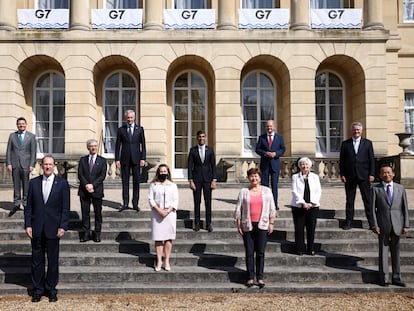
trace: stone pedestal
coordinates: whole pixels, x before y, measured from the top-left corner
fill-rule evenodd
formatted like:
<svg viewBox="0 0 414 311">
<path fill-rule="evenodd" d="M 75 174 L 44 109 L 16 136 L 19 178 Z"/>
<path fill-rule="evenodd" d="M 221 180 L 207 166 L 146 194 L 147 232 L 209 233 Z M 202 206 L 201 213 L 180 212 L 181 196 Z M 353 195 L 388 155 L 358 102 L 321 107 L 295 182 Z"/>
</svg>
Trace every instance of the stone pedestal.
<svg viewBox="0 0 414 311">
<path fill-rule="evenodd" d="M 405 187 L 410 189 L 414 189 L 414 155 L 404 154 L 400 154 L 395 156 L 385 157 L 380 160 L 380 165 L 390 165 L 394 170 L 395 174 L 394 181 L 395 181 L 401 184 Z"/>
</svg>

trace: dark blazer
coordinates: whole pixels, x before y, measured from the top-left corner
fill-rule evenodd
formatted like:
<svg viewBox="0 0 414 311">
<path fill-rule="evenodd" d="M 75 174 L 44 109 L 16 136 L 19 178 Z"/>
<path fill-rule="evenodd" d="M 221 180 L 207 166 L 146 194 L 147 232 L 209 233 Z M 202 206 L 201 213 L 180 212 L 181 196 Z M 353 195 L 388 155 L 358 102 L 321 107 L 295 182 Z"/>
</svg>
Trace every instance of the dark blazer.
<svg viewBox="0 0 414 311">
<path fill-rule="evenodd" d="M 28 170 L 30 166 L 35 168 L 36 160 L 36 143 L 35 136 L 33 133 L 26 131 L 24 137 L 24 139 L 21 145 L 18 142 L 18 133 L 17 131 L 10 134 L 8 141 L 6 155 L 6 165 L 12 165 L 13 168 L 20 167 Z"/>
<path fill-rule="evenodd" d="M 190 149 L 188 159 L 188 180 L 192 180 L 195 182 L 210 182 L 217 179 L 216 168 L 216 164 L 215 155 L 213 149 L 205 145 L 205 159 L 204 164 L 201 160 L 198 150 L 198 144 Z"/>
<path fill-rule="evenodd" d="M 377 184 L 372 188 L 371 213 L 372 218 L 370 222 L 370 228 L 379 226 L 382 234 L 390 234 L 392 228 L 396 235 L 400 236 L 403 228 L 409 228 L 409 219 L 407 199 L 405 190 L 403 186 L 394 182 L 393 183 L 393 202 L 390 206 L 387 195 L 382 183 Z"/>
<path fill-rule="evenodd" d="M 372 143 L 369 139 L 361 138 L 361 139 L 357 155 L 354 150 L 352 137 L 342 142 L 340 152 L 340 175 L 345 176 L 347 180 L 369 180 L 369 176 L 375 176 L 375 163 L 373 147 Z"/>
<path fill-rule="evenodd" d="M 44 202 L 42 192 L 42 182 L 43 174 L 30 181 L 28 193 L 27 205 L 24 211 L 25 220 L 24 227 L 32 227 L 32 233 L 34 238 L 40 238 L 43 231 L 47 239 L 56 239 L 58 228 L 68 230 L 70 210 L 70 193 L 68 181 L 58 176 L 55 177 L 50 193 L 49 197 L 46 203 Z"/>
<path fill-rule="evenodd" d="M 286 148 L 284 142 L 283 136 L 279 134 L 275 133 L 271 148 L 269 148 L 268 135 L 267 133 L 259 136 L 258 142 L 257 143 L 255 152 L 261 156 L 260 167 L 261 171 L 268 170 L 270 164 L 273 171 L 278 173 L 280 170 L 280 162 L 279 158 L 284 154 Z M 264 156 L 267 151 L 276 152 L 276 158 L 269 158 Z"/>
<path fill-rule="evenodd" d="M 118 129 L 116 142 L 115 147 L 115 160 L 120 161 L 122 165 L 135 165 L 139 164 L 140 160 L 146 160 L 146 148 L 144 131 L 143 127 L 134 124 L 134 131 L 131 142 L 127 132 L 127 126 L 126 124 Z"/>
<path fill-rule="evenodd" d="M 78 169 L 78 178 L 80 183 L 79 186 L 78 195 L 82 198 L 87 198 L 91 197 L 96 198 L 104 198 L 104 188 L 103 183 L 106 177 L 107 169 L 107 164 L 106 159 L 98 155 L 97 154 L 92 172 L 89 172 L 89 155 L 80 158 Z M 89 193 L 85 188 L 86 184 L 92 184 L 94 188 L 94 193 Z"/>
</svg>

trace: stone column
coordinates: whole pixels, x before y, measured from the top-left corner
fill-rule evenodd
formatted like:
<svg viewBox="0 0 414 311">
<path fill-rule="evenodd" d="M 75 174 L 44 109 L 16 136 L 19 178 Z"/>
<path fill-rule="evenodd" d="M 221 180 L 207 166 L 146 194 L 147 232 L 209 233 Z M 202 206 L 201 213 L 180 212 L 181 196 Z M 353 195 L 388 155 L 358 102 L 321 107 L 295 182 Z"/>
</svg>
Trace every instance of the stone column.
<svg viewBox="0 0 414 311">
<path fill-rule="evenodd" d="M 228 0 L 224 1 L 220 0 L 222 1 L 218 1 L 218 22 L 217 29 L 222 30 L 230 30 L 237 29 L 236 22 L 236 0 Z"/>
<path fill-rule="evenodd" d="M 16 1 L 2 0 L 0 0 L 0 30 L 15 30 L 17 27 L 17 10 Z"/>
<path fill-rule="evenodd" d="M 143 28 L 149 30 L 161 30 L 164 28 L 163 25 L 164 2 L 166 2 L 162 0 L 145 0 L 144 9 L 145 9 L 144 14 L 145 12 L 144 19 Z"/>
<path fill-rule="evenodd" d="M 90 27 L 90 7 L 89 5 L 90 1 L 80 0 L 74 0 L 70 1 L 70 28 L 73 30 L 88 30 Z"/>
<path fill-rule="evenodd" d="M 364 0 L 364 24 L 363 28 L 366 29 L 384 29 L 383 20 L 382 15 L 383 17 L 382 6 L 382 1 L 374 0 Z"/>
<path fill-rule="evenodd" d="M 309 0 L 291 0 L 291 6 L 290 15 L 291 13 L 290 20 L 291 18 L 290 25 L 291 23 L 290 28 L 292 30 L 307 30 L 310 28 L 309 24 Z"/>
</svg>

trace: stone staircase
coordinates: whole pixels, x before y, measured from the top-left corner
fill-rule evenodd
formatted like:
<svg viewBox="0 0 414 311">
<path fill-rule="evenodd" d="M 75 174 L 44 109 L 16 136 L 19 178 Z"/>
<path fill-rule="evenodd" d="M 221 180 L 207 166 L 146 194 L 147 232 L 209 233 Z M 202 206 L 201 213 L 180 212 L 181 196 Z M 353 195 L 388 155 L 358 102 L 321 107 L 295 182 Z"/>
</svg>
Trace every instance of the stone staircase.
<svg viewBox="0 0 414 311">
<path fill-rule="evenodd" d="M 112 293 L 219 293 L 242 292 L 306 293 L 374 292 L 414 291 L 414 237 L 412 233 L 401 240 L 401 269 L 403 281 L 407 282 L 408 288 L 389 287 L 385 289 L 377 285 L 378 253 L 377 237 L 367 229 L 368 225 L 362 210 L 357 210 L 353 230 L 345 231 L 339 228 L 344 216 L 344 211 L 321 209 L 316 232 L 317 254 L 313 256 L 296 256 L 293 251 L 294 232 L 291 211 L 283 210 L 276 221 L 275 232 L 270 236 L 266 252 L 265 267 L 265 288 L 261 290 L 256 287 L 245 289 L 245 263 L 243 242 L 235 227 L 231 211 L 215 211 L 213 217 L 214 232 L 208 233 L 204 230 L 197 232 L 192 231 L 192 211 L 179 210 L 177 225 L 177 239 L 173 242 L 172 271 L 154 272 L 153 267 L 155 256 L 154 242 L 150 240 L 150 223 L 148 210 L 138 213 L 131 211 L 104 211 L 102 243 L 79 243 L 80 214 L 71 211 L 70 229 L 61 241 L 59 293 Z M 3 294 L 16 294 L 26 293 L 30 287 L 30 243 L 23 230 L 23 213 L 19 212 L 9 219 L 4 211 L 0 216 L 0 289 Z"/>
</svg>

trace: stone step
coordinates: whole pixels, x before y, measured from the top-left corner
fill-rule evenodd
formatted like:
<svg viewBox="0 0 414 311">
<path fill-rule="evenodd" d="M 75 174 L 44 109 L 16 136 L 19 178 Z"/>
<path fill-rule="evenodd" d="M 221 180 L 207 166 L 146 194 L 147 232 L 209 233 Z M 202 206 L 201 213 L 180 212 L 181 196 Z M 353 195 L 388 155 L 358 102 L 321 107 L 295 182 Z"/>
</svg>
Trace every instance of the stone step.
<svg viewBox="0 0 414 311">
<path fill-rule="evenodd" d="M 123 282 L 151 282 L 158 283 L 160 282 L 169 283 L 174 286 L 175 282 L 183 282 L 183 280 L 190 282 L 197 282 L 235 283 L 242 284 L 245 282 L 246 276 L 245 268 L 237 266 L 211 266 L 205 267 L 201 266 L 191 267 L 173 266 L 171 271 L 166 271 L 154 272 L 153 267 L 141 266 L 142 267 L 128 266 L 82 266 L 72 267 L 64 266 L 60 268 L 60 278 L 61 282 L 98 282 L 102 283 Z M 353 283 L 357 284 L 368 283 L 374 283 L 378 281 L 378 266 L 356 267 L 352 267 L 304 266 L 306 267 L 294 266 L 289 267 L 283 266 L 271 266 L 267 265 L 265 268 L 265 279 L 267 283 L 292 282 L 297 283 L 324 282 Z M 30 281 L 30 267 L 13 267 L 0 271 L 0 283 L 8 282 L 20 284 L 28 284 Z M 406 266 L 401 271 L 405 282 L 414 283 L 414 267 L 410 266 Z"/>
<path fill-rule="evenodd" d="M 384 294 L 401 293 L 412 293 L 414 287 L 414 283 L 408 283 L 406 288 L 391 286 L 386 288 L 380 287 L 376 284 L 368 283 L 357 284 L 348 282 L 315 282 L 305 283 L 277 282 L 271 283 L 267 282 L 265 288 L 260 289 L 256 286 L 251 288 L 247 288 L 241 283 L 197 282 L 175 282 L 173 287 L 170 283 L 140 282 L 112 282 L 108 283 L 92 282 L 77 282 L 71 283 L 60 281 L 57 288 L 59 297 L 66 298 L 61 295 L 86 294 L 164 294 L 214 293 L 227 294 L 237 293 L 254 294 L 264 293 L 271 294 L 332 294 L 355 293 L 380 293 Z M 30 284 L 0 284 L 0 290 L 3 295 L 26 295 Z"/>
<path fill-rule="evenodd" d="M 60 246 L 61 251 L 66 252 L 104 252 L 137 254 L 140 253 L 155 253 L 154 242 L 150 240 L 134 240 L 128 239 L 129 234 L 127 232 L 117 240 L 104 240 L 100 243 L 95 243 L 91 241 L 85 243 L 81 243 L 72 240 L 62 239 Z M 244 252 L 244 246 L 241 238 L 236 239 L 218 240 L 175 240 L 173 246 L 174 253 L 202 253 L 225 254 L 231 254 L 237 252 Z M 378 245 L 377 241 L 374 237 L 369 240 L 336 240 L 328 239 L 324 240 L 320 239 L 316 240 L 315 246 L 317 251 L 322 251 L 330 253 L 353 253 L 357 255 L 360 252 L 378 252 Z M 26 240 L 20 240 L 0 241 L 0 254 L 9 253 L 31 253 L 30 241 Z M 279 241 L 275 240 L 267 242 L 267 252 L 289 253 L 293 253 L 295 244 L 291 241 L 281 240 Z M 409 252 L 414 251 L 414 244 L 411 239 L 401 239 L 400 250 Z"/>
<path fill-rule="evenodd" d="M 345 254 L 327 253 L 322 251 L 313 256 L 306 255 L 300 256 L 295 254 L 285 253 L 278 253 L 266 252 L 266 265 L 273 266 L 322 266 L 324 265 L 333 267 L 338 266 L 369 266 L 378 265 L 378 253 L 370 252 L 358 253 L 358 257 L 354 254 Z M 60 252 L 60 266 L 139 266 L 144 265 L 152 267 L 156 258 L 155 253 L 144 253 L 134 254 L 118 253 L 86 252 L 81 254 L 73 252 Z M 245 254 L 240 252 L 231 255 L 203 253 L 192 254 L 188 253 L 172 253 L 170 261 L 173 266 L 204 266 L 204 267 L 217 265 L 224 266 L 245 266 Z M 7 253 L 0 256 L 0 267 L 25 267 L 30 266 L 31 260 L 30 254 Z M 414 265 L 414 252 L 401 252 L 401 266 Z"/>
</svg>

